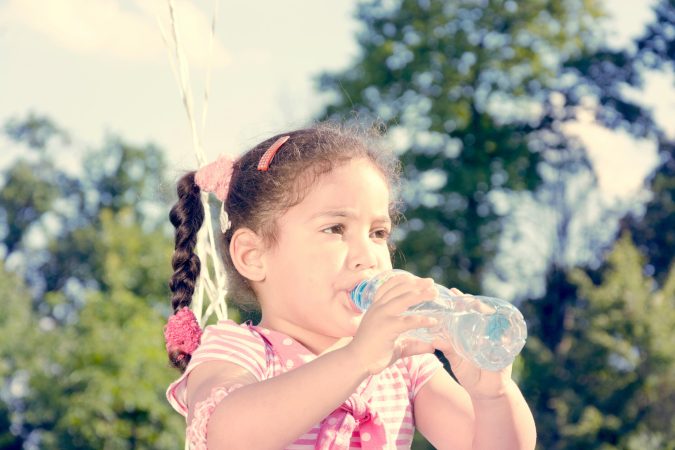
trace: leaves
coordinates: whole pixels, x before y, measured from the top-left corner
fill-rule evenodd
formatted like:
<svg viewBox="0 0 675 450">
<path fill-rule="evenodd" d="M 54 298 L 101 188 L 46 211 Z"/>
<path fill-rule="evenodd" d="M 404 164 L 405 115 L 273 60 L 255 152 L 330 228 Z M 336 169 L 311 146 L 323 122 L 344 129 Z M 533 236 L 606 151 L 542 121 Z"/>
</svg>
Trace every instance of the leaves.
<svg viewBox="0 0 675 450">
<path fill-rule="evenodd" d="M 672 346 L 663 321 L 672 325 L 672 314 L 658 302 L 672 294 L 664 286 L 673 269 L 672 150 L 648 110 L 626 94 L 628 87 L 641 88 L 644 68 L 672 68 L 672 0 L 661 0 L 655 8 L 656 18 L 632 48 L 616 49 L 602 35 L 605 5 L 602 1 L 459 1 L 371 0 L 358 4 L 360 54 L 345 71 L 322 74 L 317 83 L 332 95 L 323 118 L 377 119 L 389 127 L 392 147 L 404 162 L 405 221 L 398 231 L 396 265 L 466 291 L 479 292 L 489 287 L 501 295 L 519 298 L 530 332 L 520 377 L 535 413 L 542 449 L 624 448 L 645 445 L 672 447 L 671 422 L 654 418 L 674 416 L 671 408 L 651 397 L 652 386 L 659 385 L 664 392 L 673 392 L 662 373 L 672 372 Z M 639 138 L 659 136 L 663 163 L 647 186 L 654 194 L 643 215 L 623 221 L 622 230 L 632 230 L 639 252 L 627 237 L 617 243 L 608 262 L 604 260 L 615 239 L 617 223 L 623 212 L 601 200 L 593 166 L 581 141 L 570 137 L 565 130 L 582 112 L 590 115 L 597 124 L 611 130 L 621 129 Z M 668 342 L 668 347 L 656 347 L 655 341 Z"/>
<path fill-rule="evenodd" d="M 574 2 L 506 1 L 402 1 L 396 2 L 361 2 L 357 15 L 363 26 L 359 35 L 360 55 L 351 67 L 343 72 L 323 74 L 319 81 L 320 87 L 333 93 L 333 101 L 325 108 L 324 117 L 376 117 L 390 127 L 391 135 L 403 137 L 390 143 L 401 153 L 408 185 L 403 191 L 408 222 L 400 228 L 400 251 L 407 255 L 435 255 L 406 258 L 406 269 L 436 278 L 439 282 L 477 292 L 498 249 L 502 225 L 501 217 L 511 211 L 496 206 L 493 194 L 511 195 L 519 191 L 534 191 L 547 182 L 544 171 L 574 174 L 593 173 L 584 148 L 565 135 L 562 125 L 576 118 L 579 108 L 592 101 L 599 122 L 610 128 L 623 127 L 640 136 L 654 128 L 648 112 L 624 98 L 621 86 L 640 84 L 629 54 L 604 48 L 598 24 L 604 13 L 599 1 Z"/>
<path fill-rule="evenodd" d="M 675 338 L 671 331 L 675 325 L 675 285 L 655 291 L 653 280 L 643 274 L 644 257 L 639 252 L 627 233 L 618 242 L 608 257 L 608 264 L 598 283 L 579 268 L 568 272 L 568 280 L 579 289 L 568 293 L 564 298 L 565 312 L 559 339 L 545 344 L 541 337 L 548 337 L 535 328 L 523 354 L 530 361 L 525 367 L 522 386 L 526 396 L 535 406 L 541 446 L 547 449 L 582 449 L 595 447 L 598 442 L 604 442 L 607 449 L 622 448 L 636 436 L 660 435 L 667 442 L 675 442 L 672 419 L 674 413 L 675 385 L 672 381 L 675 370 Z M 543 298 L 528 302 L 527 307 L 541 305 Z M 555 295 L 553 290 L 547 296 Z"/>
<path fill-rule="evenodd" d="M 520 304 L 529 326 L 529 339 L 514 372 L 536 416 L 540 449 L 675 449 L 675 368 L 673 234 L 673 145 L 644 109 L 624 95 L 626 86 L 641 87 L 643 68 L 672 70 L 673 0 L 662 0 L 655 5 L 656 16 L 632 49 L 606 48 L 598 24 L 604 13 L 600 0 L 516 1 L 369 0 L 358 5 L 360 53 L 351 68 L 319 78 L 320 89 L 334 94 L 323 117 L 377 117 L 390 128 L 391 144 L 405 163 L 407 221 L 400 231 L 399 264 L 416 274 L 433 276 L 438 282 L 478 293 L 491 273 L 508 286 L 523 284 L 530 298 Z M 9 121 L 3 130 L 22 153 L 4 172 L 0 201 L 0 238 L 5 249 L 0 264 L 0 374 L 5 388 L 0 393 L 0 448 L 17 449 L 29 441 L 42 448 L 181 448 L 184 422 L 164 400 L 164 388 L 176 374 L 168 368 L 160 332 L 169 307 L 166 289 L 171 243 L 165 224 L 167 189 L 162 151 L 151 145 L 137 146 L 112 136 L 88 155 L 79 174 L 66 173 L 54 162 L 74 148 L 67 132 L 47 117 L 32 114 Z M 612 234 L 612 212 L 596 200 L 594 172 L 581 143 L 566 136 L 564 128 L 582 110 L 591 113 L 596 122 L 610 129 L 623 128 L 636 137 L 656 136 L 663 161 L 645 186 L 653 193 L 643 213 L 623 219 L 621 237 L 605 256 L 599 233 Z M 580 253 L 593 253 L 600 267 L 579 267 Z M 424 448 L 424 441 L 416 437 L 415 448 Z"/>
<path fill-rule="evenodd" d="M 93 153 L 85 163 L 86 172 L 75 181 L 50 162 L 57 151 L 45 137 L 37 160 L 19 159 L 7 171 L 6 183 L 0 195 L 1 219 L 7 230 L 5 241 L 7 260 L 25 261 L 25 274 L 31 285 L 30 291 L 17 276 L 6 273 L 4 262 L 0 261 L 2 297 L 0 324 L 0 376 L 9 388 L 0 400 L 0 423 L 7 423 L 11 431 L 0 434 L 1 448 L 21 447 L 26 441 L 36 441 L 45 449 L 78 448 L 106 449 L 157 448 L 182 448 L 185 421 L 168 406 L 164 391 L 177 373 L 169 367 L 161 331 L 169 311 L 167 282 L 170 272 L 171 236 L 154 211 L 169 208 L 161 204 L 164 172 L 163 156 L 156 147 L 133 147 L 113 138 L 102 149 Z M 35 127 L 31 123 L 11 125 L 22 138 Z M 26 236 L 40 236 L 36 244 Z"/>
</svg>

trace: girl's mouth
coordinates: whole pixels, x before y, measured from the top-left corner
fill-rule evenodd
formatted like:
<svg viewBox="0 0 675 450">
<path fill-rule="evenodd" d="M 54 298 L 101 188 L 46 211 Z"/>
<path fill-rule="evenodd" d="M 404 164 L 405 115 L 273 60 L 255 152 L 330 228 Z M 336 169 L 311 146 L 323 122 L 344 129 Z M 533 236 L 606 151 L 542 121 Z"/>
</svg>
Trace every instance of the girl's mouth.
<svg viewBox="0 0 675 450">
<path fill-rule="evenodd" d="M 358 315 L 364 314 L 363 313 L 363 311 L 358 308 L 351 298 L 350 291 L 345 291 L 346 301 L 348 309 L 349 309 L 354 313 Z"/>
</svg>

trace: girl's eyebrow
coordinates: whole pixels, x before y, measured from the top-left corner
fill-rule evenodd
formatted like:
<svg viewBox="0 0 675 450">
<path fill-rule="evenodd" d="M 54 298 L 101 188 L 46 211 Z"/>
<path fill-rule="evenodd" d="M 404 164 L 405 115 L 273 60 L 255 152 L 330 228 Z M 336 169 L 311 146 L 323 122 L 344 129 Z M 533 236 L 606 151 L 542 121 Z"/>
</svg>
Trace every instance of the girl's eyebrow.
<svg viewBox="0 0 675 450">
<path fill-rule="evenodd" d="M 341 217 L 348 218 L 356 218 L 357 214 L 351 210 L 345 209 L 331 209 L 327 210 L 323 210 L 313 214 L 309 217 L 309 221 L 319 218 Z M 374 217 L 373 221 L 390 223 L 391 220 L 388 214 L 386 215 L 379 215 Z"/>
</svg>

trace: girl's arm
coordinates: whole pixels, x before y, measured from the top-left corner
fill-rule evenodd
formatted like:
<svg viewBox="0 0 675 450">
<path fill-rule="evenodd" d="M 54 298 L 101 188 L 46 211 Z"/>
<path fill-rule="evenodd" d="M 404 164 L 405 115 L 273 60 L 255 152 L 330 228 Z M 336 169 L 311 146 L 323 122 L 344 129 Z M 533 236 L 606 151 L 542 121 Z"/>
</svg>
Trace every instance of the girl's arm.
<svg viewBox="0 0 675 450">
<path fill-rule="evenodd" d="M 472 446 L 475 424 L 475 416 L 470 397 L 464 389 L 443 369 L 439 369 L 426 384 L 424 384 L 414 399 L 414 406 L 415 426 L 436 449 L 471 450 Z"/>
<path fill-rule="evenodd" d="M 207 398 L 214 387 L 245 385 L 233 391 L 215 407 L 208 423 L 207 442 L 209 448 L 248 449 L 282 448 L 291 443 L 340 406 L 368 376 L 379 372 L 400 358 L 434 351 L 432 345 L 421 341 L 402 341 L 397 338 L 405 331 L 416 328 L 433 326 L 437 321 L 427 316 L 402 315 L 409 307 L 426 299 L 435 292 L 432 281 L 400 276 L 392 278 L 379 289 L 375 300 L 362 319 L 357 333 L 347 345 L 323 354 L 312 361 L 279 376 L 259 382 L 252 375 L 233 363 L 218 362 L 196 367 L 188 378 L 187 394 L 189 409 L 194 411 L 194 405 Z"/>
<path fill-rule="evenodd" d="M 244 369 L 232 363 L 217 362 L 197 367 L 190 375 L 188 383 L 188 402 L 190 411 L 194 411 L 194 405 L 207 398 L 214 387 L 244 384 L 241 388 L 235 390 L 219 403 L 210 417 L 207 432 L 208 448 L 248 449 L 257 448 L 282 448 L 291 443 L 336 409 L 358 386 L 369 374 L 364 365 L 356 364 L 348 349 L 343 348 L 326 354 L 309 363 L 276 377 L 260 382 Z"/>
<path fill-rule="evenodd" d="M 488 449 L 513 450 L 533 450 L 536 442 L 536 431 L 533 417 L 529 408 L 516 384 L 511 379 L 511 365 L 499 372 L 490 372 L 481 370 L 467 361 L 460 360 L 458 355 L 449 347 L 444 347 L 443 351 L 450 361 L 454 371 L 464 386 L 460 386 L 446 371 L 440 370 L 421 389 L 414 402 L 416 424 L 420 431 L 437 449 L 478 450 Z"/>
<path fill-rule="evenodd" d="M 492 449 L 497 448 L 506 449 L 530 450 L 535 448 L 536 440 L 536 429 L 532 414 L 516 383 L 511 380 L 499 395 L 487 397 L 480 396 L 471 396 L 476 417 L 473 449 Z"/>
</svg>

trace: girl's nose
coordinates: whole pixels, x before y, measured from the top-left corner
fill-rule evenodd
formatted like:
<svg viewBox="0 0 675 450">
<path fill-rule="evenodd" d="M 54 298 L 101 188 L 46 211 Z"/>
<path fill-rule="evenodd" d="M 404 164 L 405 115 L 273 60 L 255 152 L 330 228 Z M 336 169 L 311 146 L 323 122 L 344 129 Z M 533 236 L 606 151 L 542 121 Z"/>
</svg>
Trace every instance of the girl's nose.
<svg viewBox="0 0 675 450">
<path fill-rule="evenodd" d="M 374 245 L 369 238 L 367 239 L 358 239 L 353 242 L 350 247 L 348 264 L 350 269 L 355 270 L 360 270 L 374 268 L 377 264 L 377 258 Z"/>
</svg>

